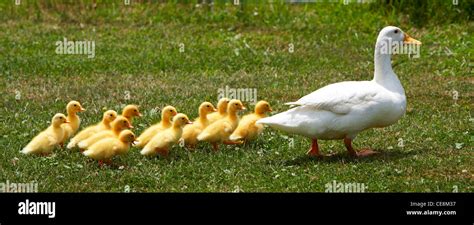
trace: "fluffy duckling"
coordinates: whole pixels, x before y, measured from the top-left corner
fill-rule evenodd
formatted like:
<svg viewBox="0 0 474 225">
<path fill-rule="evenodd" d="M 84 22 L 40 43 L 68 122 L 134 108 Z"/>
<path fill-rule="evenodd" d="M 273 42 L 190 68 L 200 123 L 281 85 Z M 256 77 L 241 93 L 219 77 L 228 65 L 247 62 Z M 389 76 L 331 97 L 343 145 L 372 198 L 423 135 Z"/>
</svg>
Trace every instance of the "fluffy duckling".
<svg viewBox="0 0 474 225">
<path fill-rule="evenodd" d="M 88 138 L 97 133 L 104 130 L 110 130 L 111 128 L 111 122 L 115 120 L 117 116 L 117 112 L 113 110 L 107 110 L 103 115 L 102 121 L 94 125 L 88 127 L 82 130 L 76 135 L 71 139 L 67 146 L 68 149 L 72 149 L 72 148 L 76 147 L 77 143 Z"/>
<path fill-rule="evenodd" d="M 192 125 L 185 126 L 183 130 L 182 139 L 187 147 L 191 147 L 192 148 L 196 147 L 197 143 L 198 143 L 197 136 L 201 133 L 203 129 L 207 127 L 210 123 L 207 117 L 208 113 L 215 112 L 217 111 L 213 105 L 209 102 L 203 102 L 199 107 L 199 117 L 194 121 Z"/>
<path fill-rule="evenodd" d="M 256 124 L 256 121 L 266 117 L 266 112 L 271 112 L 272 110 L 268 102 L 264 101 L 260 101 L 256 104 L 255 111 L 256 112 L 243 116 L 239 122 L 238 126 L 229 138 L 232 141 L 237 141 L 241 140 L 245 141 L 249 141 L 254 139 L 263 131 L 264 127 L 262 124 Z"/>
<path fill-rule="evenodd" d="M 41 132 L 36 136 L 20 151 L 24 154 L 40 154 L 45 155 L 51 153 L 55 146 L 58 146 L 63 139 L 63 137 L 65 134 L 64 128 L 61 125 L 69 122 L 64 114 L 58 113 L 52 118 L 51 125 L 45 130 Z"/>
<path fill-rule="evenodd" d="M 97 142 L 92 145 L 85 151 L 82 153 L 86 156 L 99 161 L 100 166 L 104 160 L 109 161 L 113 157 L 117 155 L 121 155 L 125 154 L 129 151 L 130 145 L 132 145 L 135 139 L 135 136 L 133 132 L 129 130 L 124 130 L 120 132 L 119 137 L 111 137 L 103 139 Z"/>
<path fill-rule="evenodd" d="M 141 117 L 142 115 L 139 111 L 138 106 L 134 105 L 126 105 L 122 111 L 122 116 L 128 119 L 131 125 L 132 123 L 133 117 Z"/>
<path fill-rule="evenodd" d="M 112 123 L 112 126 L 111 130 L 104 130 L 99 132 L 84 140 L 80 141 L 77 145 L 80 149 L 85 149 L 87 148 L 96 142 L 105 138 L 114 137 L 118 137 L 121 131 L 128 128 L 130 129 L 134 127 L 130 124 L 128 119 L 122 116 L 118 116 Z"/>
<path fill-rule="evenodd" d="M 69 123 L 60 125 L 64 128 L 65 134 L 60 144 L 62 147 L 62 144 L 75 134 L 79 128 L 80 124 L 80 119 L 77 113 L 85 111 L 85 110 L 78 101 L 70 101 L 67 105 L 66 109 L 67 111 L 67 120 L 71 122 Z"/>
<path fill-rule="evenodd" d="M 205 141 L 210 142 L 213 146 L 214 150 L 217 151 L 218 149 L 218 143 L 224 142 L 226 144 L 235 144 L 227 138 L 229 137 L 238 126 L 239 119 L 237 113 L 240 110 L 244 110 L 245 108 L 240 100 L 233 99 L 229 102 L 227 111 L 227 115 L 226 117 L 215 122 L 211 124 L 207 127 L 198 135 L 197 139 L 200 141 Z"/>
<path fill-rule="evenodd" d="M 185 114 L 179 113 L 173 119 L 173 123 L 171 127 L 161 132 L 154 136 L 142 150 L 140 153 L 147 156 L 155 156 L 159 154 L 166 157 L 169 153 L 169 150 L 173 144 L 176 144 L 181 137 L 183 131 L 183 127 L 187 124 L 192 124 L 188 118 Z"/>
<path fill-rule="evenodd" d="M 159 132 L 171 127 L 172 124 L 171 119 L 177 114 L 177 110 L 172 106 L 167 106 L 163 108 L 162 113 L 161 120 L 160 122 L 153 125 L 148 128 L 137 138 L 137 142 L 136 146 L 140 148 L 142 148 Z"/>
<path fill-rule="evenodd" d="M 208 119 L 210 123 L 213 123 L 223 118 L 227 115 L 227 108 L 230 101 L 228 98 L 221 98 L 218 103 L 217 106 L 217 110 L 219 111 L 210 114 L 208 115 Z"/>
</svg>

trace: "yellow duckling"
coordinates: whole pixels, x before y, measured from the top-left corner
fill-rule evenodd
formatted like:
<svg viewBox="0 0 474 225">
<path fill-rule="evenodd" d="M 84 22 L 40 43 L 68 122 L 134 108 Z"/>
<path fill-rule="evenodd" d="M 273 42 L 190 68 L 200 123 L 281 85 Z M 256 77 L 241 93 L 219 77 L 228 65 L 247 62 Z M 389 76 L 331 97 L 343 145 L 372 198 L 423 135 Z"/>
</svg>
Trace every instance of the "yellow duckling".
<svg viewBox="0 0 474 225">
<path fill-rule="evenodd" d="M 67 146 L 68 149 L 72 149 L 72 148 L 76 147 L 77 143 L 88 138 L 97 133 L 104 130 L 110 130 L 111 128 L 111 122 L 115 120 L 117 116 L 117 112 L 113 110 L 107 110 L 103 115 L 102 121 L 94 125 L 88 127 L 82 130 L 76 135 L 71 139 Z"/>
<path fill-rule="evenodd" d="M 128 105 L 123 109 L 122 114 L 122 116 L 128 119 L 131 125 L 132 123 L 133 117 L 141 117 L 142 115 L 139 111 L 138 106 L 134 105 Z"/>
<path fill-rule="evenodd" d="M 23 148 L 21 152 L 25 154 L 40 154 L 45 155 L 51 153 L 55 146 L 58 146 L 63 139 L 65 133 L 64 129 L 61 125 L 65 123 L 69 123 L 66 116 L 64 114 L 58 113 L 52 118 L 51 125 L 45 130 L 41 132 L 36 136 Z"/>
<path fill-rule="evenodd" d="M 79 128 L 80 124 L 80 119 L 77 113 L 85 111 L 85 110 L 78 101 L 70 101 L 67 105 L 66 109 L 67 111 L 67 120 L 71 122 L 69 123 L 60 125 L 64 128 L 65 134 L 60 144 L 62 146 L 65 141 L 67 140 L 75 134 Z"/>
<path fill-rule="evenodd" d="M 218 103 L 217 106 L 217 110 L 219 111 L 210 114 L 208 115 L 208 119 L 210 123 L 213 123 L 227 116 L 227 108 L 230 101 L 228 98 L 221 98 Z"/>
<path fill-rule="evenodd" d="M 104 130 L 99 132 L 84 140 L 80 141 L 77 145 L 80 149 L 85 149 L 87 148 L 96 142 L 103 139 L 111 137 L 118 137 L 121 131 L 128 128 L 130 129 L 134 127 L 129 123 L 128 119 L 122 116 L 118 116 L 112 123 L 112 126 L 111 130 Z"/>
<path fill-rule="evenodd" d="M 210 123 L 207 117 L 208 113 L 215 112 L 217 111 L 213 105 L 211 105 L 213 104 L 208 102 L 204 102 L 200 105 L 199 110 L 199 117 L 194 121 L 192 125 L 185 126 L 183 130 L 182 139 L 182 140 L 187 147 L 191 147 L 192 148 L 196 147 L 197 143 L 198 143 L 197 136 L 201 133 L 203 129 L 207 127 Z"/>
<path fill-rule="evenodd" d="M 232 141 L 237 141 L 241 140 L 245 141 L 249 141 L 254 139 L 263 131 L 264 127 L 262 124 L 256 124 L 256 121 L 265 117 L 266 117 L 266 112 L 271 112 L 272 110 L 268 102 L 264 101 L 260 101 L 256 104 L 255 111 L 256 112 L 243 116 L 238 125 L 236 129 L 229 138 Z"/>
<path fill-rule="evenodd" d="M 148 128 L 137 138 L 137 142 L 136 146 L 140 148 L 142 148 L 159 132 L 171 127 L 172 124 L 171 119 L 177 114 L 177 110 L 172 106 L 167 106 L 163 108 L 162 113 L 161 120 L 160 122 L 153 125 Z"/>
<path fill-rule="evenodd" d="M 149 142 L 142 150 L 140 153 L 147 156 L 155 156 L 159 154 L 166 157 L 169 153 L 169 150 L 173 144 L 176 144 L 181 137 L 183 131 L 183 127 L 187 124 L 192 124 L 188 118 L 185 114 L 179 113 L 173 119 L 173 123 L 171 127 L 159 133 L 152 138 Z"/>
<path fill-rule="evenodd" d="M 135 136 L 133 132 L 129 130 L 124 130 L 120 132 L 119 137 L 111 137 L 103 139 L 97 142 L 90 146 L 87 150 L 83 152 L 84 155 L 93 159 L 98 160 L 100 165 L 101 165 L 103 161 L 109 161 L 113 157 L 117 155 L 122 155 L 128 153 L 130 147 L 133 143 L 135 139 Z"/>
<path fill-rule="evenodd" d="M 218 143 L 224 142 L 226 144 L 236 144 L 228 139 L 232 132 L 237 128 L 239 120 L 237 113 L 240 110 L 244 110 L 245 108 L 240 100 L 234 99 L 229 102 L 227 111 L 227 115 L 226 117 L 215 122 L 211 124 L 207 127 L 198 135 L 197 139 L 200 141 L 205 141 L 210 142 L 213 146 L 214 150 L 217 151 L 218 149 Z"/>
</svg>

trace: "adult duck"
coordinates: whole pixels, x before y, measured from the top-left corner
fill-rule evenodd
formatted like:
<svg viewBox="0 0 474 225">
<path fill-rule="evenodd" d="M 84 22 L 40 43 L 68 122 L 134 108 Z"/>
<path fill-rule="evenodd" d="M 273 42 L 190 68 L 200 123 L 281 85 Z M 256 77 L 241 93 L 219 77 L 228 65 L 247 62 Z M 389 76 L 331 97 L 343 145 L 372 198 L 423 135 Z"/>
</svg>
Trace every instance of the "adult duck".
<svg viewBox="0 0 474 225">
<path fill-rule="evenodd" d="M 295 102 L 285 104 L 297 106 L 287 111 L 260 120 L 256 123 L 266 124 L 273 128 L 287 132 L 304 136 L 312 139 L 311 149 L 307 152 L 311 156 L 321 156 L 318 145 L 318 139 L 327 140 L 343 139 L 346 147 L 350 155 L 355 157 L 372 155 L 377 152 L 369 149 L 360 151 L 353 150 L 352 143 L 357 134 L 366 129 L 384 127 L 394 124 L 403 116 L 406 110 L 406 98 L 404 90 L 397 76 L 392 70 L 391 61 L 392 47 L 400 47 L 404 44 L 413 44 L 418 45 L 422 43 L 414 39 L 397 27 L 389 26 L 382 29 L 379 33 L 375 47 L 374 62 L 374 78 L 370 81 L 348 81 L 331 84 L 321 88 Z"/>
</svg>

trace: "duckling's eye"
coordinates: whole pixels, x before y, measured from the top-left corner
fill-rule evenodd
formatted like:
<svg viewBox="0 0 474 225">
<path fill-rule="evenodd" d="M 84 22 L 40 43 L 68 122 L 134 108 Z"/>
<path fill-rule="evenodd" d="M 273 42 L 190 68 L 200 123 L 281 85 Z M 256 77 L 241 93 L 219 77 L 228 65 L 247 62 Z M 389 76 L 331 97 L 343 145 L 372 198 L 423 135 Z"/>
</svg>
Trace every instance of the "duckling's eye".
<svg viewBox="0 0 474 225">
<path fill-rule="evenodd" d="M 78 105 L 75 104 L 72 106 L 76 107 Z"/>
<path fill-rule="evenodd" d="M 400 30 L 395 30 L 394 32 L 396 35 L 399 31 Z"/>
<path fill-rule="evenodd" d="M 137 110 L 134 110 L 134 112 L 137 112 Z"/>
<path fill-rule="evenodd" d="M 171 112 L 174 110 L 169 110 Z"/>
<path fill-rule="evenodd" d="M 210 106 L 209 105 L 205 106 L 209 108 Z"/>
<path fill-rule="evenodd" d="M 180 118 L 184 121 L 186 119 L 182 118 Z"/>
</svg>

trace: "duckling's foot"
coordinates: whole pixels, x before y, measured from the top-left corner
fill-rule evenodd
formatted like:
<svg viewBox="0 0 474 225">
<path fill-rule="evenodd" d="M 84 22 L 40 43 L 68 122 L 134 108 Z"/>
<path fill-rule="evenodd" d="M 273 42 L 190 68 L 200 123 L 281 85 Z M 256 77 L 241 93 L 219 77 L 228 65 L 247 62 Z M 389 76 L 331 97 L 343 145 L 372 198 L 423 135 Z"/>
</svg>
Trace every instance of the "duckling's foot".
<svg viewBox="0 0 474 225">
<path fill-rule="evenodd" d="M 241 140 L 235 141 L 227 140 L 223 142 L 224 144 L 229 145 L 239 145 L 245 143 Z"/>
<path fill-rule="evenodd" d="M 218 148 L 218 144 L 216 143 L 212 143 L 213 149 L 216 153 L 219 149 Z"/>
</svg>

